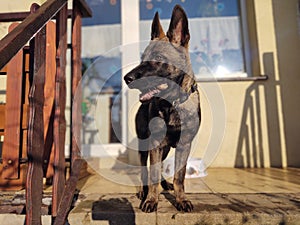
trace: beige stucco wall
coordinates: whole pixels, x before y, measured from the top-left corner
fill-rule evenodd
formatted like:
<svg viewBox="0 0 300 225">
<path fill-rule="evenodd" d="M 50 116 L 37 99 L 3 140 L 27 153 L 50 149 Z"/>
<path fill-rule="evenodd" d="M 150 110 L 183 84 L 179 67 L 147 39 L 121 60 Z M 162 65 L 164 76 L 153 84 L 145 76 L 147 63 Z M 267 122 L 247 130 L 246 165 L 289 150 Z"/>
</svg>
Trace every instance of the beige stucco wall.
<svg viewBox="0 0 300 225">
<path fill-rule="evenodd" d="M 0 13 L 19 12 L 29 11 L 30 9 L 30 7 L 33 2 L 32 0 L 21 0 L 15 1 L 5 0 L 1 0 L 0 6 Z M 8 30 L 9 23 L 2 23 L 1 21 L 0 26 L 0 38 L 2 38 L 7 32 L 7 28 Z M 46 1 L 44 0 L 36 0 L 35 3 L 41 4 Z"/>
<path fill-rule="evenodd" d="M 300 167 L 300 140 L 299 136 L 300 124 L 299 120 L 300 110 L 299 100 L 300 92 L 299 84 L 300 80 L 299 72 L 300 68 L 299 58 L 300 52 L 300 37 L 297 22 L 297 6 L 298 0 L 280 1 L 282 0 L 255 0 L 255 9 L 258 44 L 259 58 L 254 60 L 259 60 L 261 73 L 269 76 L 268 81 L 242 82 L 219 82 L 223 94 L 226 107 L 226 128 L 224 138 L 218 155 L 211 165 L 216 167 L 251 166 L 264 166 L 266 167 L 273 166 L 277 167 L 294 166 Z M 196 149 L 195 156 L 203 157 L 203 147 L 201 143 Z M 205 115 L 209 113 L 205 105 L 202 101 L 203 116 L 205 121 Z M 199 135 L 201 136 L 210 125 L 206 125 L 206 127 L 202 127 Z"/>
</svg>

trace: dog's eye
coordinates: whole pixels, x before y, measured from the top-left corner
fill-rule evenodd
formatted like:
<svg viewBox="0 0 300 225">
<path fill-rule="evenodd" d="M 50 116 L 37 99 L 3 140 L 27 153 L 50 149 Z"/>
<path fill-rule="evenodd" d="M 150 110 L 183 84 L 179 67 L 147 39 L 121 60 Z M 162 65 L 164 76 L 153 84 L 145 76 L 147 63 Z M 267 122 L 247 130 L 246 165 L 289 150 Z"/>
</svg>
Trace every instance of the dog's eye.
<svg viewBox="0 0 300 225">
<path fill-rule="evenodd" d="M 160 55 L 156 55 L 155 58 L 156 61 L 162 61 L 163 59 L 164 58 Z"/>
</svg>

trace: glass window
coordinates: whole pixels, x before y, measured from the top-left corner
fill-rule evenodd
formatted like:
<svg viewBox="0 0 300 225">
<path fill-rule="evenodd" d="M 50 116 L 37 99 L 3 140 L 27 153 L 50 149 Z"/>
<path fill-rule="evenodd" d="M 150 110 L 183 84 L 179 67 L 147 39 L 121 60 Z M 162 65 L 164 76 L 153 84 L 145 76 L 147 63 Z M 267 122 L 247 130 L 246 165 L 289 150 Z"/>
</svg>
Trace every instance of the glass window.
<svg viewBox="0 0 300 225">
<path fill-rule="evenodd" d="M 244 51 L 241 30 L 240 0 L 140 0 L 140 40 L 149 40 L 151 24 L 155 11 L 159 12 L 160 19 L 166 33 L 174 4 L 180 4 L 185 10 L 189 19 L 190 41 L 190 50 L 192 63 L 195 75 L 198 78 L 210 76 L 221 77 L 246 77 Z"/>
<path fill-rule="evenodd" d="M 107 144 L 120 142 L 118 136 L 121 136 L 121 120 L 120 116 L 121 106 L 121 100 L 119 94 L 122 85 L 121 72 L 121 55 L 119 46 L 121 46 L 121 4 L 120 0 L 86 0 L 93 13 L 93 18 L 84 18 L 82 21 L 82 41 L 83 45 L 82 50 L 82 71 L 84 76 L 82 84 L 83 92 L 82 112 L 83 116 L 83 144 Z"/>
</svg>

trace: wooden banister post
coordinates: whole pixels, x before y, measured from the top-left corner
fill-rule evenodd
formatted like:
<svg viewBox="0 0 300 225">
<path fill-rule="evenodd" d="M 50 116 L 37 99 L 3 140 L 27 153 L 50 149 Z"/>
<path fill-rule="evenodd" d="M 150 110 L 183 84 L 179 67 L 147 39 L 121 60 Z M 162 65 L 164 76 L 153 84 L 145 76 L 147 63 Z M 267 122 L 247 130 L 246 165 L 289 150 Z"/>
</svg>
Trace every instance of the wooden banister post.
<svg viewBox="0 0 300 225">
<path fill-rule="evenodd" d="M 46 51 L 46 30 L 44 26 L 39 33 L 37 33 L 33 41 L 31 41 L 31 47 L 34 46 L 33 78 L 33 82 L 29 94 L 29 105 L 30 109 L 29 114 L 28 141 L 27 156 L 28 154 L 28 169 L 26 185 L 26 224 L 30 225 L 41 224 L 41 209 L 42 203 L 43 181 L 43 164 L 44 142 L 44 127 L 43 118 L 44 96 L 44 91 L 46 67 L 45 63 Z"/>
<path fill-rule="evenodd" d="M 67 3 L 57 15 L 56 34 L 57 32 L 57 53 L 56 60 L 57 68 L 56 72 L 55 99 L 55 108 L 54 131 L 54 169 L 53 184 L 52 207 L 52 216 L 55 218 L 57 215 L 58 208 L 62 198 L 63 191 L 65 187 L 65 142 L 66 122 L 65 117 L 66 95 L 66 62 L 67 40 L 67 20 L 68 14 Z"/>
<path fill-rule="evenodd" d="M 73 0 L 73 5 L 72 28 L 72 61 L 71 65 L 72 71 L 71 83 L 72 87 L 71 98 L 73 102 L 71 102 L 72 107 L 71 108 L 72 112 L 71 113 L 71 121 L 72 126 L 71 133 L 71 162 L 75 162 L 73 161 L 80 158 L 80 149 L 81 142 L 80 144 L 81 139 L 80 135 L 81 121 L 82 120 L 81 115 L 81 88 L 78 88 L 82 77 L 81 66 L 82 68 L 81 55 L 81 36 L 82 14 L 80 8 L 79 1 Z"/>
<path fill-rule="evenodd" d="M 23 50 L 20 50 L 12 59 L 7 66 L 6 108 L 5 109 L 6 114 L 5 125 L 5 137 L 3 147 L 3 151 L 2 155 L 3 161 L 3 169 L 2 178 L 7 179 L 19 179 L 19 158 L 21 155 L 21 122 L 22 100 L 22 90 L 23 68 Z M 14 23 L 8 28 L 10 33 L 14 28 L 18 26 L 18 23 Z"/>
</svg>

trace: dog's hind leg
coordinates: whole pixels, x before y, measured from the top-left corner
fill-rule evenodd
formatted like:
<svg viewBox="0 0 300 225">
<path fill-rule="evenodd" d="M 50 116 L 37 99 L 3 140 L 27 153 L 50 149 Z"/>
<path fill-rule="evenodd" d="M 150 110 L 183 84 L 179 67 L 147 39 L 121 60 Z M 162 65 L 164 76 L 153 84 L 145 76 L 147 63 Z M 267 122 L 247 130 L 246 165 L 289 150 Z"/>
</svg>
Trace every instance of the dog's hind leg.
<svg viewBox="0 0 300 225">
<path fill-rule="evenodd" d="M 166 180 L 162 175 L 161 178 L 161 185 L 164 190 L 174 190 L 174 185 Z"/>
<path fill-rule="evenodd" d="M 186 143 L 182 143 L 178 144 L 178 145 L 175 152 L 175 169 L 174 180 L 173 185 L 174 183 L 174 189 L 176 200 L 176 206 L 177 210 L 182 211 L 189 212 L 193 210 L 193 206 L 191 202 L 186 197 L 184 187 L 184 183 L 186 171 L 186 166 L 188 158 L 190 151 L 191 145 L 190 141 Z"/>
</svg>

